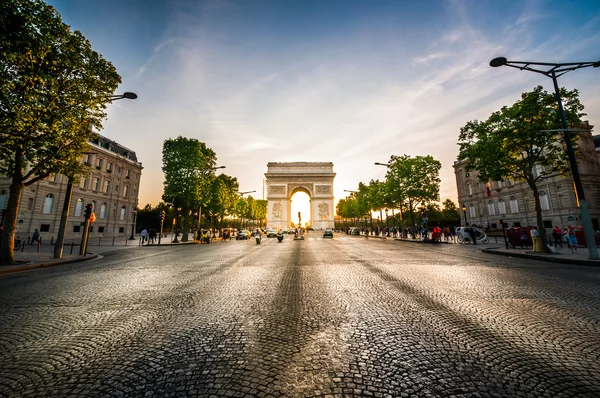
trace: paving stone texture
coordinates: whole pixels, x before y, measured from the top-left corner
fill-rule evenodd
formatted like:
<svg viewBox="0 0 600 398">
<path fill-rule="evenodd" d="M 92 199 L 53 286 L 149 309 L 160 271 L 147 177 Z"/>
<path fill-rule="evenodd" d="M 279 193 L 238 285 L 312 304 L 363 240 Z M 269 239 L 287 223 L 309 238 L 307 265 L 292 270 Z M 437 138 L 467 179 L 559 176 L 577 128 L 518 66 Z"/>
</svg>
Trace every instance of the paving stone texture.
<svg viewBox="0 0 600 398">
<path fill-rule="evenodd" d="M 0 276 L 0 396 L 7 397 L 600 397 L 600 269 L 486 255 L 464 245 L 419 245 L 336 234 L 334 239 L 325 240 L 315 231 L 303 241 L 266 239 L 258 246 L 251 240 L 176 247 L 147 247 L 103 253 L 97 260 Z"/>
</svg>

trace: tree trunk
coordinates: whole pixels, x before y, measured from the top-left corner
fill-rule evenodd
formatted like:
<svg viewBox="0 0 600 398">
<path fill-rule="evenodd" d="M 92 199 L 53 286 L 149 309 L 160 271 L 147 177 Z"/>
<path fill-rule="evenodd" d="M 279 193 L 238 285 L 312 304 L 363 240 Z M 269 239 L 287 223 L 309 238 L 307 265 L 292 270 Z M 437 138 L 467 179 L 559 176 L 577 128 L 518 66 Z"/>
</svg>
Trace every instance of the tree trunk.
<svg viewBox="0 0 600 398">
<path fill-rule="evenodd" d="M 12 177 L 12 182 L 9 188 L 9 196 L 7 205 L 4 216 L 4 225 L 0 240 L 0 264 L 5 265 L 15 264 L 14 253 L 14 244 L 15 232 L 17 225 L 19 206 L 24 186 L 22 179 L 22 169 L 24 153 L 21 149 L 15 152 L 15 160 L 14 171 Z M 22 244 L 26 243 L 23 240 Z"/>
<path fill-rule="evenodd" d="M 535 182 L 529 184 L 533 192 L 535 209 L 536 219 L 537 226 L 540 234 L 540 241 L 542 252 L 546 253 L 550 252 L 547 246 L 546 232 L 543 225 L 543 221 L 541 205 L 539 195 L 539 191 Z"/>
<path fill-rule="evenodd" d="M 188 217 L 189 219 L 189 209 L 187 204 L 183 206 L 182 212 L 183 216 L 183 220 L 182 233 L 181 242 L 188 242 L 189 228 Z"/>
</svg>

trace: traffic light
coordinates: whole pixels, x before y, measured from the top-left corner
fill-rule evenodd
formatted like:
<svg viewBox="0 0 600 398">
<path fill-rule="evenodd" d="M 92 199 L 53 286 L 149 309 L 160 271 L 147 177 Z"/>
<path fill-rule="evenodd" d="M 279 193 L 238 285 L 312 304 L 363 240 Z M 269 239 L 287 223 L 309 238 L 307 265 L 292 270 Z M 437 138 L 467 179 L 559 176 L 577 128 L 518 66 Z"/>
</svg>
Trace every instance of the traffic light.
<svg viewBox="0 0 600 398">
<path fill-rule="evenodd" d="M 160 212 L 160 217 L 162 223 L 165 219 L 165 212 L 163 211 Z"/>
<path fill-rule="evenodd" d="M 87 204 L 85 208 L 85 218 L 88 219 L 90 218 L 92 213 L 93 207 L 93 205 L 91 204 Z"/>
</svg>

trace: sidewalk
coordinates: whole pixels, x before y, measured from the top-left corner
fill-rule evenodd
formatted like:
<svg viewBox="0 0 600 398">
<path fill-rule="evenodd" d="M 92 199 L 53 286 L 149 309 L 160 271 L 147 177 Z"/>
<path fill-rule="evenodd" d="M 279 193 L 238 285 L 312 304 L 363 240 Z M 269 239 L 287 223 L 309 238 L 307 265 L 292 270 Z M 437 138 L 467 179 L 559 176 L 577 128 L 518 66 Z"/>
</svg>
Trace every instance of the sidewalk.
<svg viewBox="0 0 600 398">
<path fill-rule="evenodd" d="M 504 247 L 496 247 L 495 245 L 492 247 L 484 248 L 482 251 L 483 253 L 530 259 L 538 261 L 543 261 L 568 264 L 591 266 L 600 266 L 600 260 L 595 260 L 589 259 L 588 251 L 586 247 L 579 247 L 576 253 L 571 254 L 569 249 L 566 246 L 562 249 L 559 247 L 556 253 L 535 253 L 530 249 L 507 249 Z"/>
<path fill-rule="evenodd" d="M 80 240 L 75 241 L 71 240 L 65 241 L 63 248 L 63 256 L 59 259 L 54 258 L 54 246 L 49 242 L 45 242 L 40 246 L 39 253 L 37 250 L 37 244 L 29 245 L 25 243 L 18 251 L 15 251 L 15 261 L 18 263 L 14 265 L 0 265 L 0 275 L 10 274 L 27 270 L 47 267 L 90 260 L 97 258 L 100 253 L 108 251 L 136 248 L 140 247 L 139 237 L 133 240 L 121 238 L 113 240 L 112 238 L 90 238 L 88 242 L 87 255 L 79 255 L 79 248 Z M 195 244 L 200 243 L 192 240 L 190 234 L 190 241 L 174 243 L 172 241 L 174 235 L 170 235 L 161 239 L 161 244 L 152 244 L 143 246 L 171 246 Z"/>
</svg>

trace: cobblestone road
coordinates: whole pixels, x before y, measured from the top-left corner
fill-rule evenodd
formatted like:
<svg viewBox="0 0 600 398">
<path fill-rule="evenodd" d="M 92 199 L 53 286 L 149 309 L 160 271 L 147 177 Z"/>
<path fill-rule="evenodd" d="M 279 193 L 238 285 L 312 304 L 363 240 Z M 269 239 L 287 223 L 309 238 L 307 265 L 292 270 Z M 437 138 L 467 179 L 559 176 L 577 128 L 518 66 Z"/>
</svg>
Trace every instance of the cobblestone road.
<svg viewBox="0 0 600 398">
<path fill-rule="evenodd" d="M 315 232 L 304 241 L 265 239 L 260 246 L 249 240 L 180 247 L 146 247 L 103 254 L 103 259 L 0 277 L 0 396 L 37 397 L 171 396 L 268 397 L 600 397 L 600 274 L 597 268 L 534 262 L 480 254 L 472 247 L 453 245 L 426 245 L 338 235 L 332 240 L 324 240 Z"/>
</svg>

